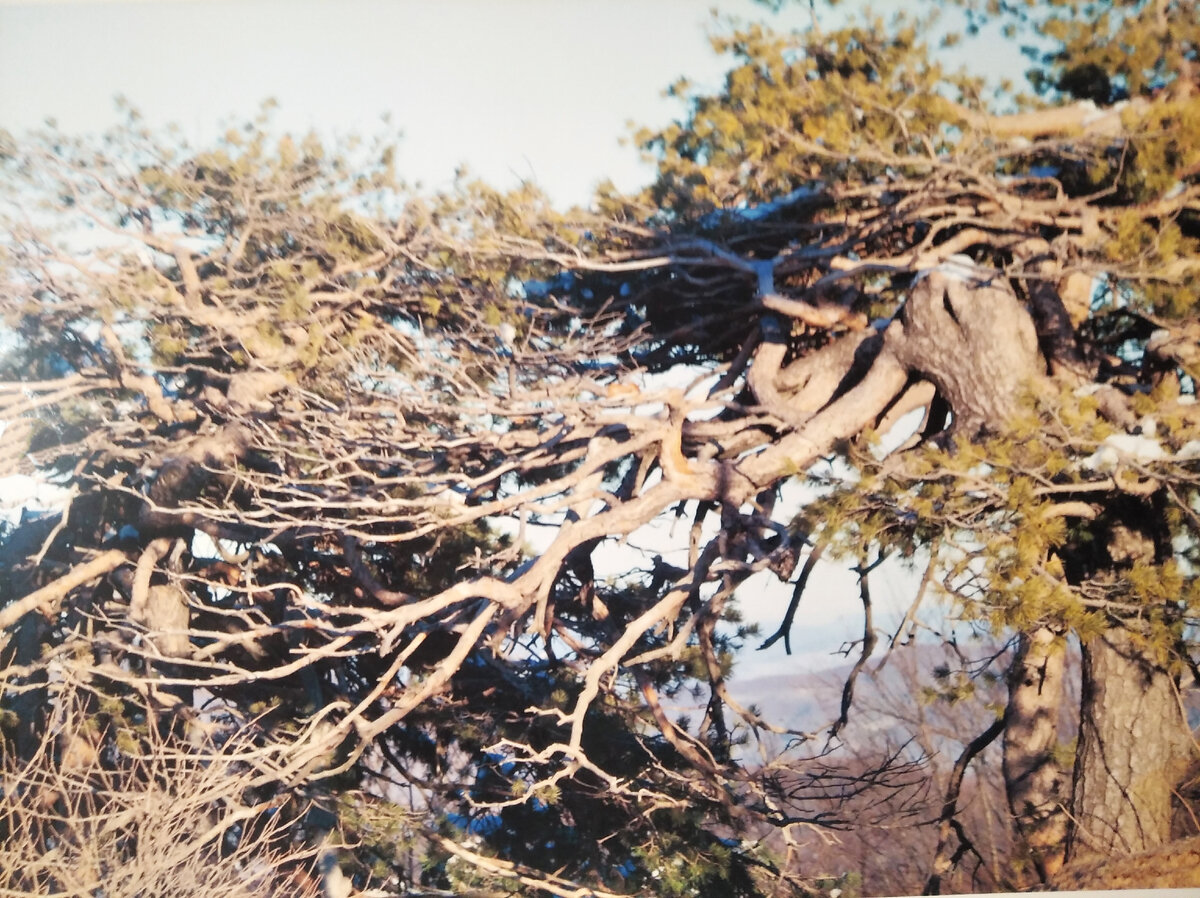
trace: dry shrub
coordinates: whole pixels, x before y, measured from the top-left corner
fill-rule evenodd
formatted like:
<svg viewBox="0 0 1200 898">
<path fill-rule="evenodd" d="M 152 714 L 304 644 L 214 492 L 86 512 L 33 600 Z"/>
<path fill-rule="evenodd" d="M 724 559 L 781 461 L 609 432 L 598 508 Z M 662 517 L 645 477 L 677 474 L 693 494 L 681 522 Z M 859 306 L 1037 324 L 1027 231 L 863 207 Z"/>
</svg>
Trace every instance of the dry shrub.
<svg viewBox="0 0 1200 898">
<path fill-rule="evenodd" d="M 264 773 L 255 764 L 265 756 L 248 727 L 232 725 L 210 726 L 207 736 L 194 724 L 181 737 L 148 716 L 140 727 L 96 714 L 94 697 L 70 686 L 56 690 L 54 721 L 29 759 L 19 759 L 6 745 L 0 766 L 0 896 L 31 895 L 178 898 L 305 896 L 320 894 L 319 883 L 308 874 L 317 850 L 297 840 L 296 818 L 269 800 L 255 800 L 256 784 Z"/>
</svg>

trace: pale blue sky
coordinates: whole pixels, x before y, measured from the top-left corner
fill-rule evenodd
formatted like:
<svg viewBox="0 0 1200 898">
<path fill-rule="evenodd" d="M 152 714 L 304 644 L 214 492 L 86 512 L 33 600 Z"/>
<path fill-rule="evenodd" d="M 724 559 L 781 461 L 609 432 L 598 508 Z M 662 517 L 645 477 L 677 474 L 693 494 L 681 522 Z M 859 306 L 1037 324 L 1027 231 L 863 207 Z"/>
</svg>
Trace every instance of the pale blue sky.
<svg viewBox="0 0 1200 898">
<path fill-rule="evenodd" d="M 391 112 L 392 129 L 403 132 L 398 161 L 403 177 L 435 188 L 448 182 L 460 161 L 498 186 L 533 179 L 560 205 L 587 201 L 595 184 L 607 177 L 628 190 L 650 178 L 634 147 L 618 145 L 630 122 L 662 126 L 681 113 L 680 103 L 663 97 L 663 90 L 681 74 L 701 84 L 717 85 L 727 63 L 712 53 L 705 34 L 712 28 L 711 0 L 452 0 L 144 0 L 140 2 L 13 3 L 0 0 L 0 127 L 19 133 L 52 117 L 67 131 L 96 131 L 115 121 L 114 95 L 123 94 L 155 125 L 176 122 L 191 140 L 210 139 L 224 122 L 250 117 L 267 96 L 281 102 L 277 120 L 287 130 L 375 134 L 382 128 L 380 114 Z M 809 21 L 808 2 L 794 3 L 778 18 L 751 0 L 719 0 L 720 14 L 772 20 L 777 27 L 801 26 Z M 1015 64 L 1015 48 L 987 41 L 972 48 L 991 67 Z M 866 3 L 850 1 L 838 11 L 863 10 Z M 896 8 L 897 0 L 885 0 L 875 6 Z"/>
<path fill-rule="evenodd" d="M 148 2 L 0 4 L 0 126 L 15 131 L 35 127 L 51 115 L 67 130 L 98 130 L 115 119 L 113 96 L 121 92 L 153 123 L 177 122 L 191 139 L 212 137 L 221 120 L 252 115 L 266 96 L 280 101 L 278 122 L 287 129 L 371 133 L 381 129 L 380 114 L 390 111 L 393 128 L 403 132 L 398 160 L 403 175 L 435 187 L 447 181 L 461 160 L 493 183 L 533 179 L 561 203 L 586 201 L 594 184 L 607 176 L 628 189 L 649 177 L 634 148 L 617 145 L 629 122 L 666 124 L 682 107 L 662 96 L 663 89 L 681 74 L 716 85 L 723 68 L 704 37 L 711 19 L 707 3 L 684 0 L 455 0 L 445 3 L 366 0 L 160 0 Z M 748 0 L 729 0 L 721 11 L 762 17 L 768 13 Z M 800 22 L 797 9 L 786 18 Z"/>
</svg>

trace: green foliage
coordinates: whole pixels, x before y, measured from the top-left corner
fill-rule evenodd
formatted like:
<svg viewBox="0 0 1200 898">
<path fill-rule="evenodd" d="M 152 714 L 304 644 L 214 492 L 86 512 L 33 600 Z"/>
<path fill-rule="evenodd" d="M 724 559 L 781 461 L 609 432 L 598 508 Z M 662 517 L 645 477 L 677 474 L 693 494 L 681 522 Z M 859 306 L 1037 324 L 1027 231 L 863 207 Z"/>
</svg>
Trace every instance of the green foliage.
<svg viewBox="0 0 1200 898">
<path fill-rule="evenodd" d="M 1194 587 L 1194 575 L 1183 575 L 1182 559 L 1171 555 L 1141 558 L 1113 573 L 1103 561 L 1084 561 L 1106 555 L 1105 543 L 1119 527 L 1136 526 L 1149 509 L 1132 500 L 1089 521 L 1060 513 L 1061 503 L 1077 495 L 1087 501 L 1112 478 L 1128 478 L 1128 489 L 1137 490 L 1145 474 L 1096 470 L 1095 456 L 1113 432 L 1088 394 L 1031 397 L 1030 414 L 1012 421 L 1005 435 L 978 440 L 957 439 L 944 448 L 929 444 L 904 458 L 878 463 L 869 455 L 857 456 L 862 476 L 840 482 L 804 511 L 807 519 L 821 521 L 821 531 L 835 552 L 857 558 L 866 544 L 874 552 L 911 556 L 916 547 L 937 544 L 938 585 L 953 598 L 959 617 L 986 622 L 993 632 L 1024 631 L 1046 623 L 1076 631 L 1085 642 L 1110 624 L 1104 609 L 1136 605 L 1147 628 L 1144 643 L 1165 664 L 1180 639 L 1185 597 Z M 1160 435 L 1177 448 L 1198 437 L 1197 420 L 1166 419 Z M 1172 541 L 1190 552 L 1198 540 L 1193 517 L 1177 512 L 1170 516 Z M 1167 462 L 1154 467 L 1157 477 L 1182 477 L 1180 488 L 1192 491 L 1189 463 Z M 969 695 L 970 684 L 964 681 L 937 693 L 956 701 Z M 1088 589 L 1079 590 L 1080 578 L 1090 579 Z M 1157 411 L 1161 406 L 1149 402 L 1146 411 Z"/>
<path fill-rule="evenodd" d="M 659 168 L 655 183 L 632 198 L 602 188 L 593 213 L 557 211 L 531 184 L 501 192 L 462 173 L 448 192 L 422 197 L 399 182 L 391 142 L 326 144 L 316 136 L 274 136 L 265 115 L 202 150 L 147 135 L 134 114 L 99 147 L 52 131 L 5 143 L 0 158 L 9 205 L 28 191 L 63 233 L 88 216 L 112 243 L 89 264 L 63 265 L 46 237 L 14 226 L 0 257 L 13 297 L 4 299 L 6 404 L 32 423 L 3 446 L 82 489 L 69 514 L 6 534 L 4 599 L 15 600 L 114 550 L 125 561 L 61 595 L 3 657 L 19 688 L 3 693 L 0 725 L 28 741 L 49 718 L 19 715 L 67 662 L 87 670 L 94 721 L 119 756 L 131 756 L 194 711 L 192 688 L 245 729 L 259 761 L 249 806 L 328 814 L 356 888 L 394 879 L 441 890 L 586 888 L 661 895 L 783 895 L 806 884 L 854 898 L 863 882 L 779 865 L 763 832 L 822 821 L 786 783 L 810 770 L 792 752 L 757 770 L 742 757 L 761 721 L 732 714 L 722 691 L 745 637 L 731 599 L 746 577 L 769 568 L 786 581 L 814 543 L 836 558 L 925 561 L 956 622 L 1003 639 L 1047 624 L 1086 643 L 1120 625 L 1155 666 L 1181 673 L 1200 609 L 1195 397 L 1200 105 L 1187 89 L 1196 43 L 1192 4 L 1050 2 L 1021 9 L 999 1 L 971 14 L 1037 28 L 1056 47 L 1040 59 L 1034 83 L 1046 98 L 1135 99 L 1108 132 L 1074 126 L 1020 143 L 990 129 L 978 78 L 947 74 L 923 39 L 932 17 L 865 18 L 832 31 L 779 35 L 748 25 L 712 42 L 734 65 L 714 95 L 676 84 L 689 106 L 683 120 L 637 137 Z M 917 273 L 953 251 L 1013 289 L 1039 330 L 1039 375 L 1008 418 L 969 429 L 964 407 L 930 419 L 914 446 L 880 460 L 878 414 L 854 431 L 831 412 L 871 384 L 876 361 L 893 360 Z M 599 577 L 591 553 L 656 516 L 695 514 L 684 570 L 656 558 L 646 569 Z M 676 432 L 688 470 L 669 474 L 662 402 L 652 373 L 695 373 L 736 384 Z M 178 656 L 159 653 L 144 610 L 148 585 L 181 589 L 188 644 Z M 986 702 L 994 680 L 947 665 L 923 697 L 947 707 Z M 1076 307 L 1058 309 L 1037 290 L 1073 272 L 1096 280 Z M 774 506 L 785 478 L 802 477 L 818 496 L 791 520 Z M 904 363 L 903 381 L 930 380 L 943 403 L 959 402 L 928 357 Z M 512 531 L 532 523 L 559 534 L 540 558 Z M 776 346 L 784 415 L 757 379 Z M 815 402 L 810 395 L 844 347 L 853 358 Z M 773 473 L 745 474 L 780 445 L 789 453 Z M 1121 447 L 1140 434 L 1158 442 L 1146 458 Z M 221 543 L 211 557 L 198 550 L 197 528 Z M 817 443 L 838 463 L 809 469 Z M 948 293 L 940 310 L 968 330 Z M 289 823 L 297 841 L 321 827 Z"/>
<path fill-rule="evenodd" d="M 657 133 L 641 130 L 636 139 L 658 162 L 659 179 L 643 201 L 665 214 L 682 215 L 769 201 L 819 180 L 857 181 L 879 175 L 887 168 L 923 170 L 919 157 L 933 148 L 944 148 L 956 115 L 935 89 L 945 76 L 918 37 L 928 22 L 901 13 L 890 24 L 876 18 L 834 32 L 777 34 L 756 25 L 712 41 L 715 51 L 733 56 L 736 65 L 727 75 L 723 92 L 714 96 L 696 95 L 686 81 L 677 82 L 671 92 L 691 101 L 689 118 Z"/>
</svg>

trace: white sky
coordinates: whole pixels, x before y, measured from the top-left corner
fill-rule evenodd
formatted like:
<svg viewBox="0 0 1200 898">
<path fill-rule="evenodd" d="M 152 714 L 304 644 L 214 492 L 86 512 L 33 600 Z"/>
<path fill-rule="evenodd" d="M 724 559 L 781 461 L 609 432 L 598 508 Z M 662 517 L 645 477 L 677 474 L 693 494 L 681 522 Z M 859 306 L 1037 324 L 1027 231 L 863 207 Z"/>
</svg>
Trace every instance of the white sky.
<svg viewBox="0 0 1200 898">
<path fill-rule="evenodd" d="M 652 172 L 633 147 L 620 145 L 632 124 L 662 126 L 682 114 L 682 106 L 662 93 L 680 75 L 702 85 L 717 87 L 728 62 L 713 55 L 706 36 L 714 23 L 707 2 L 675 0 L 158 0 L 138 2 L 16 3 L 0 0 L 0 127 L 16 133 L 40 126 L 50 116 L 69 132 L 98 132 L 118 119 L 113 97 L 124 94 L 154 127 L 176 122 L 191 142 L 209 140 L 230 125 L 252 116 L 268 96 L 278 100 L 277 126 L 293 131 L 376 134 L 385 128 L 380 117 L 390 112 L 392 131 L 402 132 L 397 161 L 400 176 L 431 188 L 447 185 L 459 163 L 500 187 L 532 179 L 561 206 L 588 201 L 596 184 L 607 177 L 627 190 L 648 182 Z M 845 634 L 826 644 L 828 651 L 861 626 L 854 578 L 827 576 L 816 583 L 797 622 L 796 640 L 803 652 L 817 635 Z M 994 72 L 1020 73 L 1018 49 L 999 40 L 975 41 L 958 57 Z M 776 28 L 806 25 L 809 19 L 808 2 L 795 2 L 778 18 L 750 0 L 720 0 L 721 14 L 771 21 Z M 743 595 L 747 618 L 763 620 L 769 634 L 786 604 L 788 591 L 777 587 L 760 597 Z M 908 602 L 908 585 L 885 576 L 877 589 L 882 605 Z M 781 664 L 782 649 L 751 656 L 742 676 Z M 848 0 L 839 9 L 861 13 L 866 4 Z M 875 6 L 895 9 L 899 0 L 885 0 Z"/>
<path fill-rule="evenodd" d="M 175 0 L 16 3 L 0 0 L 0 127 L 19 133 L 54 117 L 65 131 L 99 131 L 116 120 L 114 97 L 122 93 L 155 125 L 177 123 L 191 141 L 210 139 L 230 123 L 251 117 L 268 96 L 281 102 L 277 123 L 286 130 L 376 134 L 385 111 L 403 136 L 397 162 L 403 178 L 433 187 L 446 185 L 460 162 L 499 187 L 532 179 L 560 205 L 588 202 L 595 184 L 607 177 L 626 190 L 648 181 L 651 171 L 632 146 L 619 146 L 631 124 L 662 126 L 681 114 L 682 106 L 662 92 L 682 74 L 698 84 L 716 86 L 728 65 L 711 51 L 706 35 L 714 24 L 709 2 L 696 0 Z M 808 2 L 794 2 L 778 17 L 751 0 L 719 0 L 720 15 L 769 20 L 777 28 L 801 27 L 809 22 Z M 1000 40 L 976 41 L 958 57 L 993 70 L 1021 71 L 1015 47 Z M 865 11 L 863 0 L 839 5 L 838 15 Z M 881 0 L 874 7 L 897 9 L 899 0 Z M 826 28 L 835 25 L 830 12 L 821 12 Z"/>
<path fill-rule="evenodd" d="M 158 0 L 154 2 L 0 4 L 0 126 L 15 132 L 38 126 L 50 116 L 68 131 L 98 131 L 115 120 L 114 95 L 123 94 L 154 124 L 176 122 L 191 140 L 219 134 L 220 123 L 251 116 L 267 96 L 280 101 L 279 124 L 288 130 L 375 133 L 382 129 L 381 114 L 390 112 L 393 129 L 403 131 L 397 166 L 404 177 L 434 187 L 447 183 L 460 161 L 495 184 L 533 179 L 559 204 L 588 201 L 595 183 L 609 176 L 623 189 L 638 186 L 650 176 L 634 148 L 617 144 L 630 123 L 665 124 L 682 110 L 662 93 L 680 74 L 716 86 L 725 67 L 705 40 L 712 18 L 705 3 L 686 0 L 504 0 L 455 0 L 430 4 L 397 0 Z M 760 18 L 768 13 L 748 0 L 728 0 L 721 11 Z M 797 8 L 785 20 L 802 22 Z"/>
</svg>

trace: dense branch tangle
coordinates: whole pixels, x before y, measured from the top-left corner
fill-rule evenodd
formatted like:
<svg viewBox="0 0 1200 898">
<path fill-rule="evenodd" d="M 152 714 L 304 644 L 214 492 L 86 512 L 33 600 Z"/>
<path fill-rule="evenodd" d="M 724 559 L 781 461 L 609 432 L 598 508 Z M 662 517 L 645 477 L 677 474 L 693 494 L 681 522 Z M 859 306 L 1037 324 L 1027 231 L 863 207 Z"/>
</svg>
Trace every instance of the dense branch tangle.
<svg viewBox="0 0 1200 898">
<path fill-rule="evenodd" d="M 549 210 L 531 190 L 503 196 L 473 184 L 430 202 L 395 194 L 382 161 L 353 182 L 321 162 L 318 146 L 238 144 L 176 164 L 134 139 L 134 172 L 71 146 L 31 148 L 31 160 L 83 221 L 120 240 L 90 260 L 55 248 L 30 224 L 13 229 L 6 300 L 33 383 L 6 372 L 10 413 L 45 425 L 27 446 L 37 464 L 72 474 L 78 490 L 61 526 L 16 559 L 8 608 L 45 616 L 40 635 L 89 632 L 104 678 L 186 707 L 201 687 L 231 705 L 292 701 L 315 716 L 280 780 L 330 780 L 376 748 L 416 783 L 423 765 L 402 759 L 402 728 L 442 700 L 478 713 L 469 689 L 498 690 L 528 722 L 495 737 L 494 749 L 519 767 L 527 793 L 475 795 L 477 805 L 498 808 L 532 800 L 571 776 L 618 797 L 682 805 L 681 790 L 733 821 L 743 801 L 788 826 L 809 821 L 773 792 L 772 775 L 729 766 L 734 715 L 753 728 L 767 725 L 727 701 L 717 622 L 740 581 L 765 568 L 791 579 L 810 536 L 777 501 L 780 486 L 830 453 L 920 407 L 927 413 L 915 439 L 940 446 L 1008 430 L 1025 394 L 1053 397 L 1094 381 L 1106 360 L 1084 352 L 1072 334 L 1089 310 L 1093 275 L 1143 282 L 1189 277 L 1193 260 L 1157 267 L 1152 249 L 1115 271 L 1102 254 L 1118 238 L 1124 213 L 1051 177 L 1005 173 L 1062 147 L 1065 137 L 1027 144 L 988 138 L 985 120 L 955 154 L 816 155 L 860 173 L 856 180 L 813 180 L 770 207 L 715 210 L 665 226 Z M 691 518 L 686 565 L 656 561 L 611 583 L 600 573 L 604 551 L 672 510 Z M 658 690 L 697 656 L 710 696 L 700 730 L 671 721 Z M 600 760 L 591 727 L 605 714 L 638 714 L 636 776 Z M 1047 516 L 1086 517 L 1088 487 L 1123 475 L 1079 467 L 1073 481 L 1045 478 Z M 1157 222 L 1197 214 L 1197 186 L 1187 182 L 1144 214 Z M 1015 509 L 981 498 L 977 518 L 947 517 L 946 530 L 967 535 Z M 1127 398 L 1108 388 L 1102 414 L 1118 429 L 1136 420 Z M 879 475 L 910 488 L 922 478 L 899 459 Z M 1113 139 L 1085 133 L 1071 139 L 1081 157 Z M 38 654 L 12 642 L 13 658 L 32 666 Z M 1072 445 L 1081 458 L 1100 444 Z"/>
</svg>

